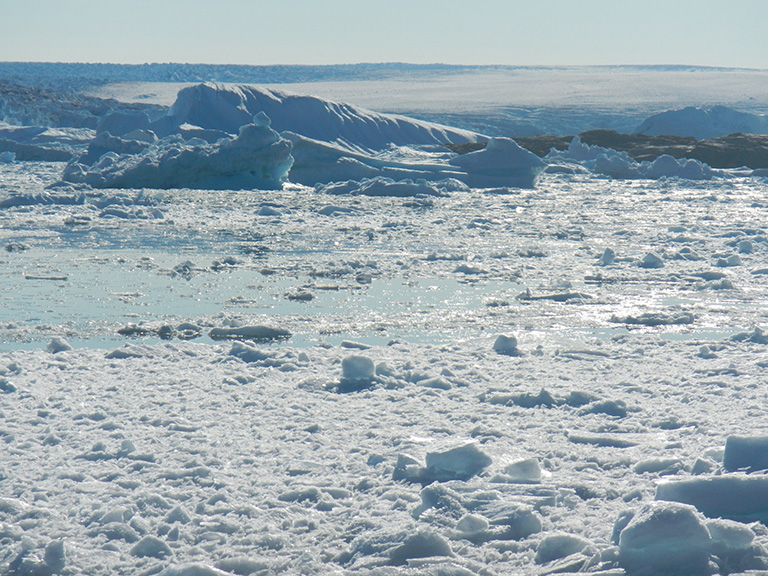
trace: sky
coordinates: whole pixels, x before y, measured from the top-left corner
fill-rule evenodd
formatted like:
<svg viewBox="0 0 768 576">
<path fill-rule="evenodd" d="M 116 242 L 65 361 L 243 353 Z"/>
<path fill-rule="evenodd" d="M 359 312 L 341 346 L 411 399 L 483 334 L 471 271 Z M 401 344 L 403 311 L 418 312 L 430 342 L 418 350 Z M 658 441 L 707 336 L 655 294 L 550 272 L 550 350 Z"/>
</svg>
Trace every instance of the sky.
<svg viewBox="0 0 768 576">
<path fill-rule="evenodd" d="M 153 62 L 270 65 L 387 62 L 539 66 L 560 65 L 690 65 L 768 69 L 768 0 L 243 0 L 0 0 L 0 61 L 103 62 L 139 64 Z"/>
</svg>

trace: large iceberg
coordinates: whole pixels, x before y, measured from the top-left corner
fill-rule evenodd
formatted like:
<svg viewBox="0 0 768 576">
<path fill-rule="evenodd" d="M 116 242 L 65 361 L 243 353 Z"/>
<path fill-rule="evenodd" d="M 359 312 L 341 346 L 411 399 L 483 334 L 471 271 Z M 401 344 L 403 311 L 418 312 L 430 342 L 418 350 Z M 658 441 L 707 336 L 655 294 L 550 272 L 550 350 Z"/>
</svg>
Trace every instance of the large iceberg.
<svg viewBox="0 0 768 576">
<path fill-rule="evenodd" d="M 381 114 L 348 104 L 338 103 L 310 96 L 293 95 L 261 87 L 204 83 L 182 89 L 169 113 L 151 124 L 151 129 L 160 135 L 176 132 L 181 125 L 187 125 L 234 134 L 256 114 L 263 112 L 271 119 L 273 128 L 278 132 L 291 131 L 311 139 L 373 150 L 383 149 L 389 145 L 413 145 L 478 142 L 488 139 L 477 133 L 391 114 Z M 145 121 L 137 116 L 137 121 Z"/>
<path fill-rule="evenodd" d="M 67 166 L 62 179 L 95 187 L 210 188 L 275 188 L 285 180 L 310 186 L 335 182 L 385 178 L 395 182 L 454 179 L 476 188 L 530 188 L 547 165 L 535 155 L 517 145 L 512 139 L 488 138 L 480 134 L 398 116 L 374 113 L 352 106 L 304 96 L 291 96 L 262 88 L 205 83 L 182 90 L 170 111 L 152 121 L 146 114 L 121 112 L 104 117 L 87 152 Z M 456 153 L 467 145 L 471 151 L 465 154 Z M 386 193 L 395 193 L 390 185 Z"/>
<path fill-rule="evenodd" d="M 643 121 L 633 132 L 637 134 L 655 135 L 667 135 L 687 137 L 693 137 L 699 140 L 721 137 L 735 133 L 758 134 L 768 134 L 768 117 L 739 111 L 723 106 L 714 106 L 710 108 L 688 107 L 677 110 L 669 110 L 652 116 Z"/>
<path fill-rule="evenodd" d="M 207 189 L 272 189 L 280 187 L 292 165 L 291 143 L 269 127 L 269 118 L 262 114 L 253 118 L 251 123 L 242 126 L 237 137 L 223 138 L 212 144 L 200 139 L 186 140 L 179 135 L 157 140 L 151 132 L 141 131 L 130 134 L 131 138 L 118 138 L 105 133 L 93 141 L 88 153 L 66 166 L 62 179 L 74 183 L 84 183 L 96 188 L 157 188 L 161 189 L 189 187 Z"/>
<path fill-rule="evenodd" d="M 430 181 L 456 179 L 471 187 L 482 188 L 501 187 L 532 188 L 539 174 L 546 168 L 546 164 L 534 154 L 520 147 L 512 139 L 500 138 L 489 139 L 485 148 L 461 155 L 437 148 L 416 150 L 406 148 L 387 153 L 360 152 L 351 151 L 345 146 L 310 139 L 300 135 L 287 132 L 282 135 L 292 141 L 295 162 L 289 176 L 291 181 L 309 186 L 351 180 L 357 181 L 379 177 L 389 178 L 396 181 L 424 179 Z"/>
</svg>

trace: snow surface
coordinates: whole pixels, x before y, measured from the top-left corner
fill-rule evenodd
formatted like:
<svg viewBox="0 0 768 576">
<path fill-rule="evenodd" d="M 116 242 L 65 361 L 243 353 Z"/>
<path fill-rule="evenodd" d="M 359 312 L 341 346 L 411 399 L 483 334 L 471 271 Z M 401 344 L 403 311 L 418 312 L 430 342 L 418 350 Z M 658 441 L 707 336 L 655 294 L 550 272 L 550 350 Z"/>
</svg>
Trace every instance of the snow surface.
<svg viewBox="0 0 768 576">
<path fill-rule="evenodd" d="M 574 144 L 555 172 L 541 174 L 535 188 L 494 187 L 500 155 L 519 154 L 506 139 L 491 140 L 487 149 L 462 155 L 428 145 L 354 151 L 345 143 L 272 133 L 260 117 L 238 137 L 298 147 L 355 165 L 360 174 L 320 187 L 288 183 L 272 190 L 100 189 L 86 183 L 59 183 L 65 162 L 11 161 L 0 164 L 0 277 L 7 288 L 0 297 L 0 575 L 159 574 L 181 576 L 301 574 L 489 576 L 508 574 L 735 574 L 768 570 L 765 401 L 766 329 L 767 182 L 747 174 L 719 173 L 713 178 L 613 178 L 593 171 L 598 159 L 622 156 Z M 239 139 L 185 121 L 166 143 L 122 117 L 128 130 L 118 137 L 103 130 L 87 139 L 86 160 L 132 155 L 176 141 L 207 154 Z M 483 179 L 472 183 L 452 177 L 422 180 L 413 173 L 434 166 Z M 408 179 L 368 173 L 360 167 L 401 169 Z M 677 177 L 685 165 L 663 161 Z"/>
</svg>

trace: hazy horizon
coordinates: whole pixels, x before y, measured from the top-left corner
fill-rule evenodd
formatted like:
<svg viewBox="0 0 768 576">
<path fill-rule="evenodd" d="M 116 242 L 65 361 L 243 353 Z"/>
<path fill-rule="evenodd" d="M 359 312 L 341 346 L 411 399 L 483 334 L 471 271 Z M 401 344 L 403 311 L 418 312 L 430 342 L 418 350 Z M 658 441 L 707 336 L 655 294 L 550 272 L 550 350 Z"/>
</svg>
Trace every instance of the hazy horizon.
<svg viewBox="0 0 768 576">
<path fill-rule="evenodd" d="M 417 3 L 394 0 L 383 6 L 380 2 L 340 0 L 318 3 L 307 0 L 287 0 L 280 4 L 225 0 L 214 5 L 199 0 L 156 2 L 138 0 L 128 3 L 105 3 L 92 0 L 14 2 L 0 0 L 4 17 L 0 23 L 0 57 L 1 61 L 139 64 L 148 63 L 193 63 L 243 65 L 324 65 L 403 62 L 421 64 L 525 66 L 672 65 L 724 68 L 768 69 L 768 43 L 761 27 L 768 16 L 768 4 L 757 0 L 735 0 L 731 2 L 680 0 L 673 3 L 649 0 L 640 7 L 633 3 L 593 0 L 576 3 L 565 0 L 546 0 L 535 4 L 518 0 L 490 0 L 471 6 L 457 0 L 427 0 Z"/>
</svg>

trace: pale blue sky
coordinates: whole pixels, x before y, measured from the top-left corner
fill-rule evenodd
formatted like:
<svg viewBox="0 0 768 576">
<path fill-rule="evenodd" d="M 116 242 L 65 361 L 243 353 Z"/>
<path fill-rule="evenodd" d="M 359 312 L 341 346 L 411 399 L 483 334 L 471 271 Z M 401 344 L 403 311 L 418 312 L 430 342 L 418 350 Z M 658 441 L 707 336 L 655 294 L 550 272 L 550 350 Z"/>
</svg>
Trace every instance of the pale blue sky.
<svg viewBox="0 0 768 576">
<path fill-rule="evenodd" d="M 301 0 L 0 0 L 0 61 L 116 62 L 121 63 L 169 62 L 252 64 L 318 64 L 375 62 L 532 65 L 635 64 L 678 64 L 768 69 L 768 0 Z"/>
</svg>

